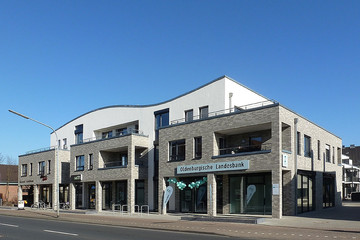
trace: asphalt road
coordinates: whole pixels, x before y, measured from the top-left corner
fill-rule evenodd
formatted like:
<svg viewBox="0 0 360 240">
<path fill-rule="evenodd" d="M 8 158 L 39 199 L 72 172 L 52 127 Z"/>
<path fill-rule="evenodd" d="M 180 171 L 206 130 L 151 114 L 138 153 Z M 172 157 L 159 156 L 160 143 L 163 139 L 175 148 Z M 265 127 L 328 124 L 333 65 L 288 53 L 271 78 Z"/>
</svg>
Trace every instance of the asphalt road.
<svg viewBox="0 0 360 240">
<path fill-rule="evenodd" d="M 29 218 L 4 216 L 0 216 L 0 239 L 13 239 L 19 240 L 30 239 L 43 240 L 55 240 L 62 239 L 73 240 L 71 239 L 104 240 L 118 239 L 125 240 L 159 240 L 163 239 L 172 240 L 185 240 L 199 240 L 232 239 L 249 239 L 247 238 L 234 238 L 215 235 L 192 233 L 140 229 L 100 225 L 76 223 L 52 220 L 45 220 Z"/>
</svg>

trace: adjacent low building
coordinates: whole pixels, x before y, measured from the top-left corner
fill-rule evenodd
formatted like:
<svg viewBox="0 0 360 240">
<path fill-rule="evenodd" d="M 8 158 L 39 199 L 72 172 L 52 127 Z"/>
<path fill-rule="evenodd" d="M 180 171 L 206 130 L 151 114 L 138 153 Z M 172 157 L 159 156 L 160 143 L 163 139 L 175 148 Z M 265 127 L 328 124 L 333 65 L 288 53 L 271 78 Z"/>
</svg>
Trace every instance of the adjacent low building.
<svg viewBox="0 0 360 240">
<path fill-rule="evenodd" d="M 343 177 L 342 183 L 343 187 L 343 199 L 351 199 L 351 194 L 354 192 L 360 192 L 360 167 L 353 164 L 353 160 L 348 156 L 346 155 L 342 155 L 342 159 Z"/>
<path fill-rule="evenodd" d="M 51 146 L 57 146 L 61 163 L 60 194 L 61 202 L 69 201 L 72 208 L 93 209 L 100 211 L 117 207 L 130 213 L 146 208 L 164 213 L 168 211 L 179 212 L 205 213 L 210 215 L 223 214 L 270 214 L 278 219 L 283 215 L 291 215 L 341 204 L 342 186 L 341 150 L 342 142 L 340 138 L 280 104 L 265 97 L 240 84 L 227 76 L 223 76 L 199 88 L 163 103 L 139 106 L 123 105 L 105 107 L 88 112 L 68 122 L 56 130 L 58 137 L 51 135 Z M 19 157 L 19 187 L 32 189 L 33 202 L 46 200 L 52 206 L 57 196 L 54 175 L 56 169 L 54 148 L 25 154 Z M 165 197 L 164 206 L 164 193 L 166 189 L 171 192 L 169 186 L 173 189 L 172 194 Z"/>
</svg>

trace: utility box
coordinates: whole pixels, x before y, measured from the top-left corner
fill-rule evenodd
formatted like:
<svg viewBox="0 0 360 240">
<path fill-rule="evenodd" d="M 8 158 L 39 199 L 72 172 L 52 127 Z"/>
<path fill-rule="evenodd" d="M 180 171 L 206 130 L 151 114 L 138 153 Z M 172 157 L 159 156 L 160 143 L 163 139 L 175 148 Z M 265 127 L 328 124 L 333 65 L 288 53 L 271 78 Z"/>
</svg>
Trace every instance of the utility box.
<svg viewBox="0 0 360 240">
<path fill-rule="evenodd" d="M 18 203 L 18 210 L 24 210 L 24 201 L 23 200 L 19 200 Z"/>
</svg>

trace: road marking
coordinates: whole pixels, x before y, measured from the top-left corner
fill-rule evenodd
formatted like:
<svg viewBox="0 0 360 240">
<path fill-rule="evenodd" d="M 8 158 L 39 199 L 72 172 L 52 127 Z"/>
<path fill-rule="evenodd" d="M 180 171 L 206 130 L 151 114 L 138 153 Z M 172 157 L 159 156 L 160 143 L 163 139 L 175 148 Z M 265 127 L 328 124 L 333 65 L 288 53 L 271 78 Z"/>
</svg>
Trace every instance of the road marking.
<svg viewBox="0 0 360 240">
<path fill-rule="evenodd" d="M 1 223 L 0 224 L 0 225 L 12 227 L 20 227 L 17 225 L 7 224 Z"/>
<path fill-rule="evenodd" d="M 63 232 L 48 230 L 44 230 L 42 231 L 53 233 L 61 234 L 65 235 L 78 236 L 78 234 Z"/>
</svg>

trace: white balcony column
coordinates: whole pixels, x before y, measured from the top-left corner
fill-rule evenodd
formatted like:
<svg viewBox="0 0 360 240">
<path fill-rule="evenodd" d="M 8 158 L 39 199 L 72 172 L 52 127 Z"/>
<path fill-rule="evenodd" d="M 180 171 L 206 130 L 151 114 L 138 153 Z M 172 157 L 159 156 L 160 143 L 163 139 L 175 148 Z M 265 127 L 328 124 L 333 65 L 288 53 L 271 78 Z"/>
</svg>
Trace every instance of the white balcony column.
<svg viewBox="0 0 360 240">
<path fill-rule="evenodd" d="M 167 214 L 167 210 L 165 206 L 163 206 L 163 203 L 164 193 L 166 189 L 166 181 L 164 177 L 160 177 L 159 175 L 159 180 L 158 201 L 158 210 L 159 214 L 163 214 L 163 215 Z"/>
<path fill-rule="evenodd" d="M 23 200 L 23 193 L 22 186 L 20 185 L 18 185 L 18 199 L 19 201 Z"/>
<path fill-rule="evenodd" d="M 33 193 L 33 202 L 35 203 L 39 202 L 39 186 L 35 184 L 36 185 L 33 185 L 34 190 Z"/>
<path fill-rule="evenodd" d="M 131 136 L 131 142 L 129 146 L 128 147 L 128 163 L 127 167 L 129 172 L 130 172 L 130 176 L 127 181 L 127 200 L 128 210 L 129 214 L 133 214 L 135 211 L 135 146 L 133 143 L 133 139 Z"/>
<path fill-rule="evenodd" d="M 100 181 L 96 181 L 95 183 L 96 191 L 96 211 L 98 212 L 102 212 L 102 185 Z"/>
<path fill-rule="evenodd" d="M 75 185 L 74 183 L 70 183 L 69 186 L 69 192 L 70 202 L 70 206 L 71 210 L 75 210 L 76 200 L 76 190 Z"/>
<path fill-rule="evenodd" d="M 52 206 L 53 210 L 57 210 L 57 207 L 60 207 L 55 205 L 57 205 L 57 202 L 59 191 L 57 191 L 57 187 L 56 184 L 52 184 Z M 59 203 L 60 205 L 60 202 Z"/>
<path fill-rule="evenodd" d="M 212 174 L 207 174 L 207 214 L 210 216 L 216 216 L 217 214 L 217 203 L 216 199 L 217 195 L 216 191 L 217 189 L 216 177 L 215 174 L 211 173 Z"/>
</svg>

